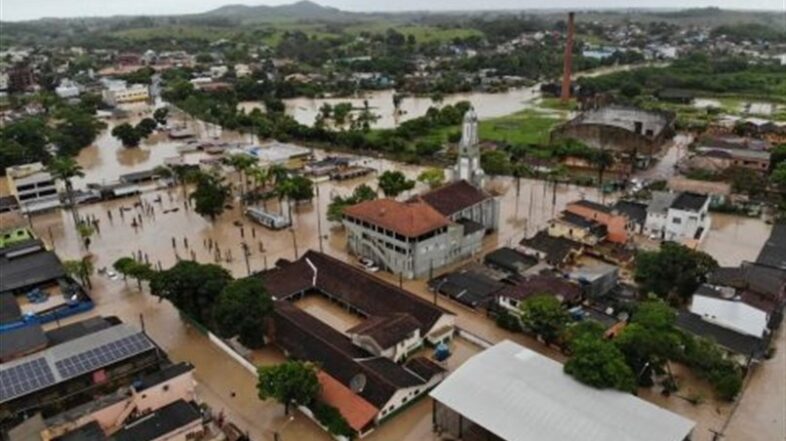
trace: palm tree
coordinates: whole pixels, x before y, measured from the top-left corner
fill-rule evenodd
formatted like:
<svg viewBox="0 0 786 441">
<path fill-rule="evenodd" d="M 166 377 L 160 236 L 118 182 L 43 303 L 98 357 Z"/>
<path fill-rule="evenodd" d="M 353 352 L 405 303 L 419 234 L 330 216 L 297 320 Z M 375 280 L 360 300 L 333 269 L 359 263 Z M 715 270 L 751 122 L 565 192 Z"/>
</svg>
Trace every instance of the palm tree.
<svg viewBox="0 0 786 441">
<path fill-rule="evenodd" d="M 79 219 L 73 193 L 73 186 L 71 179 L 75 177 L 84 177 L 85 175 L 82 166 L 77 163 L 73 158 L 67 157 L 55 157 L 49 164 L 47 168 L 54 178 L 63 182 L 66 190 L 66 194 L 70 207 L 75 226 L 79 224 Z"/>
<path fill-rule="evenodd" d="M 230 165 L 237 171 L 240 182 L 241 204 L 245 204 L 246 171 L 248 170 L 257 163 L 256 159 L 250 156 L 241 154 L 239 155 L 235 155 L 229 158 Z"/>
<path fill-rule="evenodd" d="M 276 193 L 278 197 L 279 201 L 279 206 L 281 209 L 281 202 L 285 197 L 287 201 L 288 217 L 291 224 L 292 218 L 291 195 L 297 190 L 295 183 L 290 179 L 284 179 L 276 183 Z"/>
</svg>

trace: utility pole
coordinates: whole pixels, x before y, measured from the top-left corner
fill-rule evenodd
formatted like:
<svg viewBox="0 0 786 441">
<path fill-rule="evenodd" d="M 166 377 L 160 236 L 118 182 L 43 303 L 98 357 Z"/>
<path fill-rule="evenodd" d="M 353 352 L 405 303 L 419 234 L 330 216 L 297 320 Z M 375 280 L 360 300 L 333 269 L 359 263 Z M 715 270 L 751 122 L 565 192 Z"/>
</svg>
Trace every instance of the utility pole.
<svg viewBox="0 0 786 441">
<path fill-rule="evenodd" d="M 289 230 L 292 236 L 294 252 L 294 259 L 297 260 L 299 256 L 297 243 L 295 230 L 291 228 Z"/>
<path fill-rule="evenodd" d="M 323 247 L 323 242 L 321 222 L 320 203 L 320 195 L 319 186 L 317 183 L 316 188 L 316 194 L 317 198 L 316 205 L 317 223 L 318 233 L 319 249 L 321 253 L 324 252 Z"/>
</svg>

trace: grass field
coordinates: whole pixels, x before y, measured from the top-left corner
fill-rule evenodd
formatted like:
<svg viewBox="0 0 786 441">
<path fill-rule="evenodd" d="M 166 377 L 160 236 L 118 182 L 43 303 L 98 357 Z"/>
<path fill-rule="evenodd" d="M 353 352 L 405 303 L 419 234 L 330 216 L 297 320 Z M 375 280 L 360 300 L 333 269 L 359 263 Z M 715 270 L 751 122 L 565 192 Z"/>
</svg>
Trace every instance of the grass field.
<svg viewBox="0 0 786 441">
<path fill-rule="evenodd" d="M 541 145 L 548 144 L 550 131 L 557 125 L 567 119 L 567 112 L 548 114 L 529 109 L 501 117 L 479 121 L 479 135 L 480 141 L 493 141 L 523 145 Z M 460 126 L 439 128 L 424 138 L 440 142 L 447 142 L 448 134 L 460 132 Z"/>
</svg>

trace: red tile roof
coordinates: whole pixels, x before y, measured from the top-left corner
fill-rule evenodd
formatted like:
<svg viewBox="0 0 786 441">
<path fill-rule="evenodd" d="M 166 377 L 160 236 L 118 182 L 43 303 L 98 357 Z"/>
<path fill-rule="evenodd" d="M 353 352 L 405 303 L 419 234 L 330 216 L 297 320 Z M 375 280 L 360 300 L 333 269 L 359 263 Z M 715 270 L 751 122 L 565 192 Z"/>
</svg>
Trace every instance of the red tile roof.
<svg viewBox="0 0 786 441">
<path fill-rule="evenodd" d="M 365 427 L 374 420 L 376 415 L 379 410 L 360 396 L 354 393 L 340 382 L 328 374 L 323 371 L 319 371 L 317 375 L 321 386 L 320 396 L 321 400 L 337 409 L 346 420 L 350 427 L 361 433 Z"/>
<path fill-rule="evenodd" d="M 364 221 L 410 238 L 414 238 L 449 225 L 450 221 L 427 203 L 420 201 L 401 202 L 390 199 L 376 199 L 354 205 L 345 209 L 344 215 Z"/>
</svg>

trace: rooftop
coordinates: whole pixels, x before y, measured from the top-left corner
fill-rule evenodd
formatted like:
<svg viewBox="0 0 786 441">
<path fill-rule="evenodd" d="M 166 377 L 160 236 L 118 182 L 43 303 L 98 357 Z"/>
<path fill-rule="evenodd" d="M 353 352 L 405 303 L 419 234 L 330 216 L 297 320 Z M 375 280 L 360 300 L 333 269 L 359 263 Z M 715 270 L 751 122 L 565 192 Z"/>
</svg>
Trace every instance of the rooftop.
<svg viewBox="0 0 786 441">
<path fill-rule="evenodd" d="M 668 192 L 660 191 L 653 191 L 651 199 L 647 207 L 647 212 L 655 214 L 661 214 L 665 215 L 672 204 L 676 198 L 676 194 Z"/>
<path fill-rule="evenodd" d="M 682 192 L 676 198 L 671 205 L 671 208 L 692 211 L 700 211 L 704 206 L 708 200 L 708 196 L 694 193 Z"/>
<path fill-rule="evenodd" d="M 638 441 L 682 441 L 691 433 L 695 423 L 627 393 L 611 390 L 600 390 L 581 384 L 565 373 L 561 364 L 515 343 L 506 340 L 472 357 L 430 393 L 434 399 L 506 441 L 602 441 L 615 440 Z"/>
<path fill-rule="evenodd" d="M 537 259 L 523 254 L 509 247 L 504 247 L 493 251 L 484 257 L 484 261 L 485 263 L 505 270 L 514 273 L 521 273 L 534 266 L 538 263 Z"/>
<path fill-rule="evenodd" d="M 775 224 L 767 241 L 761 249 L 756 261 L 758 263 L 786 270 L 786 224 L 785 223 Z"/>
<path fill-rule="evenodd" d="M 45 250 L 42 241 L 34 239 L 17 243 L 2 249 L 0 253 L 0 292 L 7 292 L 22 289 L 53 280 L 65 276 L 65 270 L 60 260 L 54 252 Z"/>
<path fill-rule="evenodd" d="M 397 313 L 407 313 L 419 323 L 421 335 L 426 335 L 443 314 L 450 313 L 411 293 L 379 279 L 360 269 L 325 254 L 309 250 L 299 260 L 292 262 L 281 262 L 277 268 L 259 274 L 269 292 L 277 299 L 281 300 L 302 292 L 313 290 L 325 292 L 333 298 L 350 305 L 365 317 L 386 316 Z"/>
<path fill-rule="evenodd" d="M 577 205 L 586 208 L 605 213 L 610 214 L 613 210 L 612 208 L 602 204 L 584 199 L 572 202 L 568 205 Z"/>
<path fill-rule="evenodd" d="M 405 313 L 398 313 L 383 317 L 378 316 L 369 318 L 357 325 L 347 330 L 347 334 L 354 334 L 363 335 L 372 338 L 383 349 L 389 348 L 405 340 L 407 336 L 419 328 L 420 323 L 410 315 Z"/>
<path fill-rule="evenodd" d="M 187 402 L 183 400 L 178 400 L 143 416 L 134 421 L 127 424 L 120 430 L 112 435 L 111 440 L 116 441 L 149 441 L 161 439 L 165 435 L 169 434 L 185 426 L 201 420 L 202 416 L 195 404 Z"/>
<path fill-rule="evenodd" d="M 460 180 L 442 186 L 418 197 L 442 214 L 449 217 L 467 208 L 471 207 L 492 197 L 488 193 L 464 180 Z"/>
<path fill-rule="evenodd" d="M 722 347 L 734 353 L 759 358 L 762 356 L 766 346 L 761 338 L 747 335 L 703 319 L 700 315 L 687 311 L 680 310 L 678 314 L 675 324 L 679 329 L 694 335 L 710 339 Z"/>
<path fill-rule="evenodd" d="M 657 136 L 669 123 L 669 118 L 663 113 L 645 110 L 632 107 L 617 106 L 613 105 L 589 111 L 584 112 L 569 123 L 576 125 L 585 124 L 594 124 L 612 126 L 624 129 L 633 132 L 637 122 L 642 123 L 645 128 L 651 128 L 653 131 L 653 136 Z"/>
<path fill-rule="evenodd" d="M 422 201 L 401 202 L 391 199 L 375 199 L 377 200 L 366 201 L 346 208 L 344 212 L 345 216 L 351 217 L 394 232 L 406 237 L 415 238 L 441 228 L 448 226 L 450 223 L 449 219 L 428 204 Z"/>
<path fill-rule="evenodd" d="M 552 295 L 562 302 L 572 303 L 581 298 L 582 291 L 580 286 L 564 278 L 551 275 L 535 275 L 526 278 L 516 285 L 507 285 L 497 293 L 498 296 L 510 298 L 518 300 L 524 300 L 530 297 L 540 295 Z"/>
<path fill-rule="evenodd" d="M 536 235 L 531 238 L 522 239 L 520 243 L 522 246 L 533 249 L 546 254 L 546 260 L 553 264 L 561 263 L 567 258 L 570 253 L 578 251 L 582 249 L 584 245 L 566 238 L 556 238 L 551 236 L 545 231 L 539 231 Z"/>
<path fill-rule="evenodd" d="M 613 209 L 625 215 L 633 222 L 640 224 L 644 224 L 646 221 L 647 205 L 645 204 L 634 201 L 619 200 L 614 204 Z"/>
</svg>

